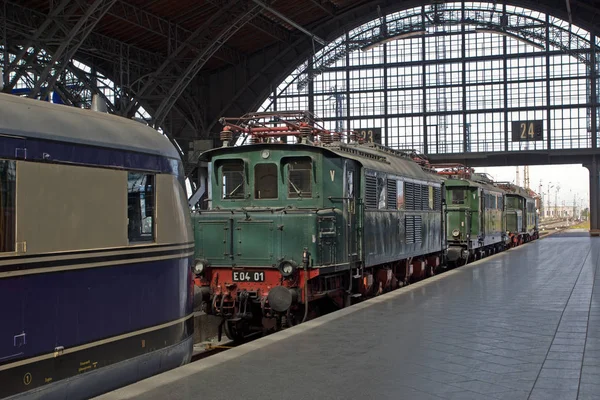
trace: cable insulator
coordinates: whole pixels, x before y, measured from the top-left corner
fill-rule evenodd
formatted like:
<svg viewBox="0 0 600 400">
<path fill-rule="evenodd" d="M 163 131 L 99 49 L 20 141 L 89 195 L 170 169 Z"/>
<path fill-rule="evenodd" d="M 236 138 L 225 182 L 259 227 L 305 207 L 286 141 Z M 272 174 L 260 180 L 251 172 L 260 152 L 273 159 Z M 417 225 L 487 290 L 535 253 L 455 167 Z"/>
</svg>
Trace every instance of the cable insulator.
<svg viewBox="0 0 600 400">
<path fill-rule="evenodd" d="M 328 133 L 324 133 L 320 135 L 320 137 L 322 142 L 327 144 L 332 142 L 333 140 L 333 138 L 331 134 Z"/>
<path fill-rule="evenodd" d="M 301 126 L 299 129 L 300 134 L 307 137 L 311 135 L 312 131 L 311 127 L 309 126 Z"/>
<path fill-rule="evenodd" d="M 229 141 L 232 139 L 233 135 L 231 131 L 229 130 L 224 130 L 220 132 L 220 140 L 223 141 Z"/>
</svg>

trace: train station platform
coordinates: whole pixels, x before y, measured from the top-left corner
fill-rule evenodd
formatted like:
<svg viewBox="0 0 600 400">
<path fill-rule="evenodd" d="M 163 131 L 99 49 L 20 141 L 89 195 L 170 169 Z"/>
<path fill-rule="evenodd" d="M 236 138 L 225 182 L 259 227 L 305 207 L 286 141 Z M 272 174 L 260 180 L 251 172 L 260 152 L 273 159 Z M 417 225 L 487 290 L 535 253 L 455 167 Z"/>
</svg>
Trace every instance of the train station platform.
<svg viewBox="0 0 600 400">
<path fill-rule="evenodd" d="M 373 299 L 140 382 L 100 397 L 104 399 L 262 399 L 298 400 L 303 399 L 532 399 L 600 399 L 600 238 L 590 237 L 588 232 L 571 232 L 556 234 Z"/>
</svg>

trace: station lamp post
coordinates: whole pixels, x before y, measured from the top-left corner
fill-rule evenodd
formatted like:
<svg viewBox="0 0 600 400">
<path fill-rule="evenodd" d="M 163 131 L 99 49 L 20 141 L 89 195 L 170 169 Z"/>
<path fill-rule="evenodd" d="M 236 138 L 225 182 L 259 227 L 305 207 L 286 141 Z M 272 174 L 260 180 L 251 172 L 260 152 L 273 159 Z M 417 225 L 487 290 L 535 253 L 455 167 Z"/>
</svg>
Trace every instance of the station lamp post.
<svg viewBox="0 0 600 400">
<path fill-rule="evenodd" d="M 552 215 L 552 213 L 550 201 L 550 189 L 551 189 L 555 186 L 550 184 L 552 183 L 550 182 L 548 182 L 547 195 L 547 213 L 549 213 L 549 215 L 547 216 L 551 217 Z"/>
</svg>

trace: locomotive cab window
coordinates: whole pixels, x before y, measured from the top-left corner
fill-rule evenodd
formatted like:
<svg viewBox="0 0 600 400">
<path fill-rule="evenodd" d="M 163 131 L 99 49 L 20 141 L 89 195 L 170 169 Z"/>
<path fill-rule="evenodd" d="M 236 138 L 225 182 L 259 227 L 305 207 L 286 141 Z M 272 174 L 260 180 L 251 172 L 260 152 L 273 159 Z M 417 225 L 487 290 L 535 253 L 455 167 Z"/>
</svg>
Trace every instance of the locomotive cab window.
<svg viewBox="0 0 600 400">
<path fill-rule="evenodd" d="M 287 192 L 288 198 L 308 198 L 312 197 L 312 184 L 311 180 L 312 176 L 312 162 L 310 158 L 298 158 L 290 160 L 287 164 Z"/>
<path fill-rule="evenodd" d="M 15 242 L 16 220 L 15 208 L 16 188 L 16 170 L 14 161 L 0 160 L 0 252 L 11 252 L 15 251 Z"/>
<path fill-rule="evenodd" d="M 262 163 L 260 164 L 256 164 L 254 170 L 254 195 L 255 199 L 278 199 L 278 193 L 277 170 L 277 165 L 273 163 Z"/>
<path fill-rule="evenodd" d="M 245 185 L 244 162 L 241 160 L 233 160 L 223 163 L 221 168 L 222 180 L 222 199 L 243 199 L 245 196 Z"/>
<path fill-rule="evenodd" d="M 466 203 L 467 193 L 467 191 L 463 189 L 452 189 L 451 192 L 451 204 L 456 205 L 461 205 Z"/>
<path fill-rule="evenodd" d="M 154 176 L 148 174 L 128 172 L 128 237 L 130 242 L 154 241 L 154 208 L 155 199 Z"/>
</svg>

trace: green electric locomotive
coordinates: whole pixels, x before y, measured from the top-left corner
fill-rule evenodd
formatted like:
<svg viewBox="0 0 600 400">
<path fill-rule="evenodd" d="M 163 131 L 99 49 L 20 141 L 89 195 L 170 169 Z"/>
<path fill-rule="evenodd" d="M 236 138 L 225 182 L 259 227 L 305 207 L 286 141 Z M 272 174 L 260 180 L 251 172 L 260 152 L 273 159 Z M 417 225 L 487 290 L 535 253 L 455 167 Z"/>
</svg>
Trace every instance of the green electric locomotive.
<svg viewBox="0 0 600 400">
<path fill-rule="evenodd" d="M 473 169 L 457 165 L 437 165 L 444 168 L 439 174 L 447 177 L 445 182 L 446 198 L 446 219 L 448 247 L 448 262 L 458 266 L 470 260 L 478 259 L 505 249 L 507 242 L 507 236 L 505 230 L 504 205 L 504 191 L 495 185 L 492 180 L 485 175 L 475 173 Z"/>
<path fill-rule="evenodd" d="M 535 194 L 529 190 L 509 183 L 498 183 L 498 186 L 505 191 L 505 208 L 506 230 L 510 242 L 510 246 L 514 246 L 522 244 L 538 238 L 539 237 L 538 226 L 538 217 L 535 200 Z"/>
<path fill-rule="evenodd" d="M 207 313 L 221 316 L 226 335 L 235 341 L 255 329 L 269 329 L 301 322 L 324 307 L 342 307 L 351 303 L 353 299 L 372 296 L 433 274 L 443 260 L 446 238 L 442 216 L 442 178 L 413 160 L 410 155 L 373 143 L 366 143 L 351 132 L 345 137 L 315 126 L 313 116 L 305 112 L 288 114 L 251 114 L 234 121 L 223 119 L 224 129 L 220 136 L 225 146 L 202 153 L 201 160 L 208 164 L 208 209 L 195 211 L 192 216 L 196 241 L 196 269 L 197 301 Z M 229 146 L 241 137 L 250 141 L 249 145 Z"/>
</svg>

